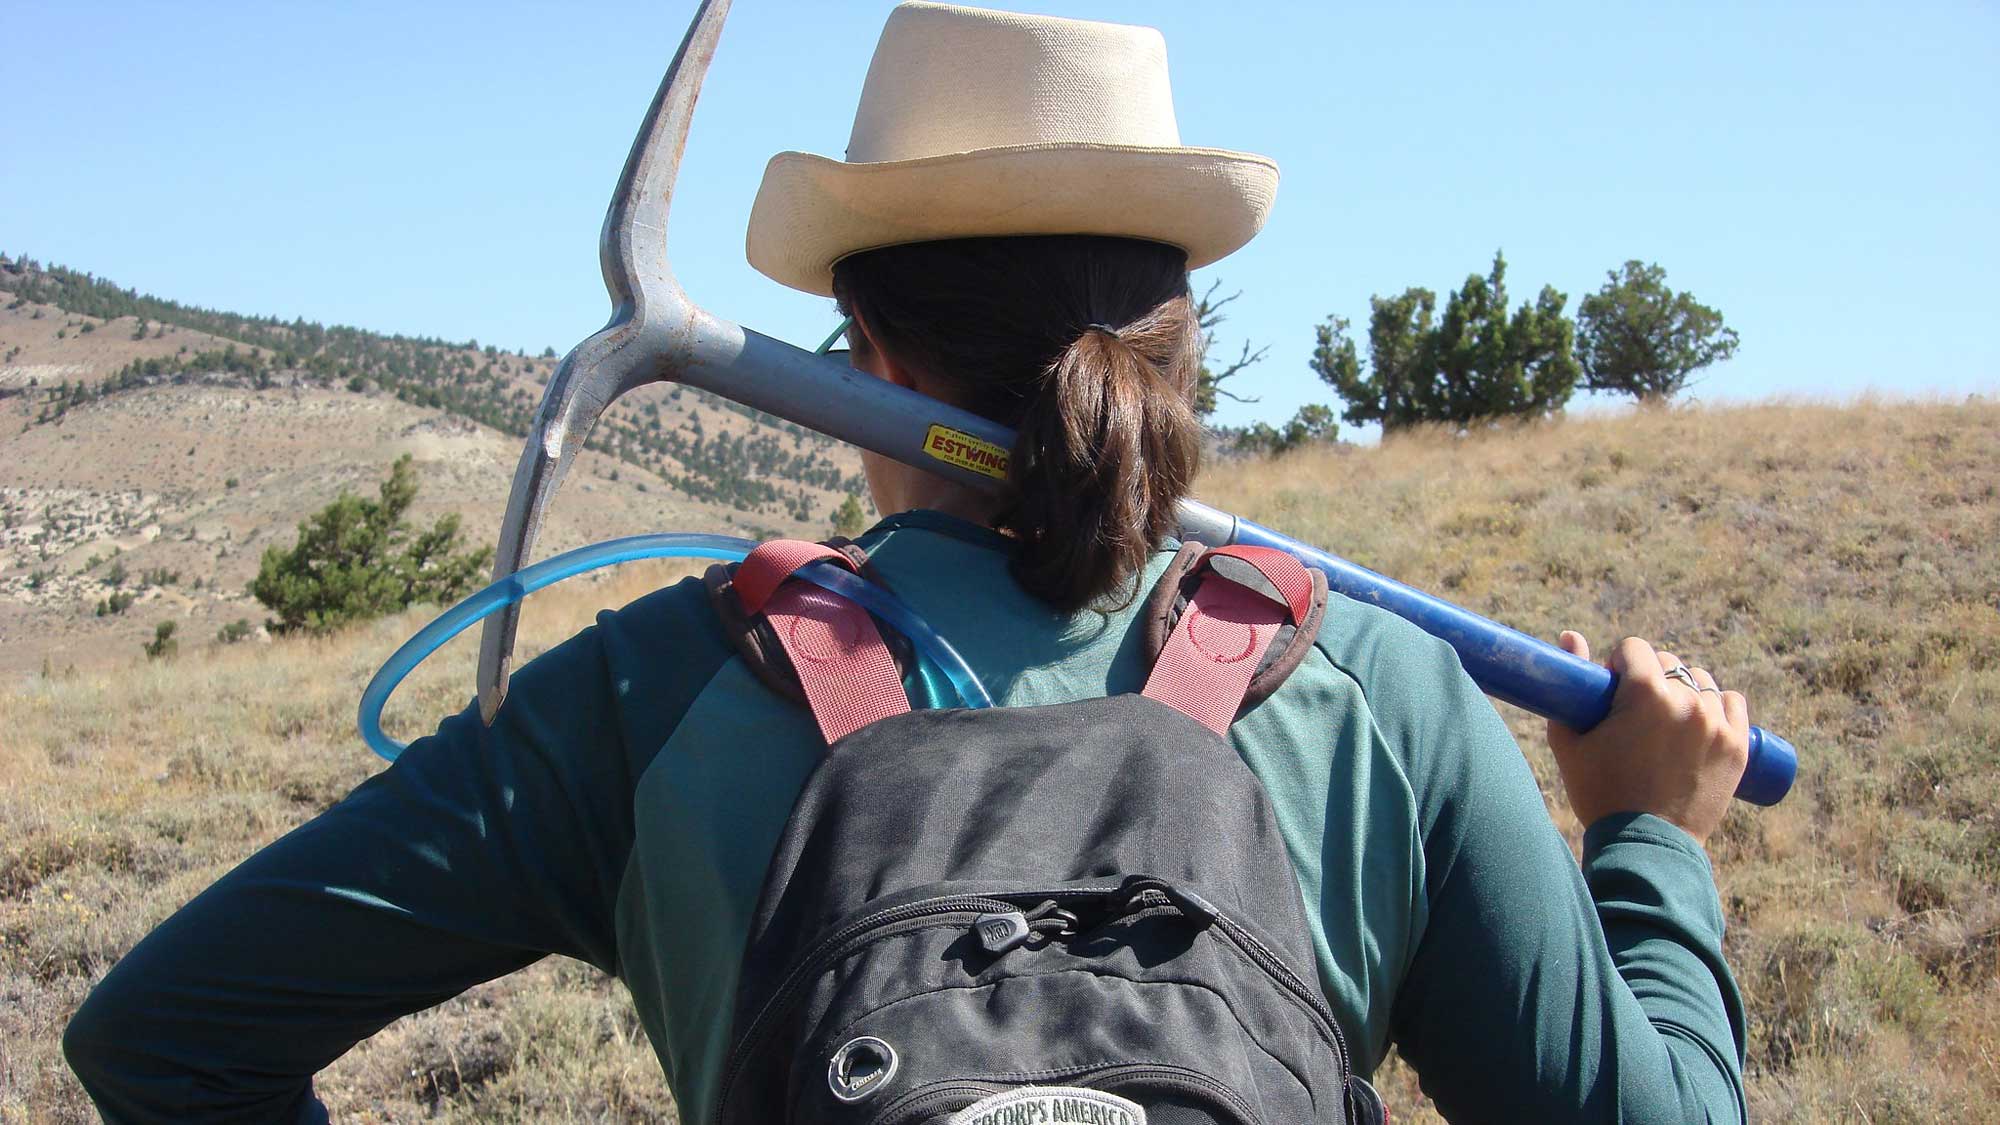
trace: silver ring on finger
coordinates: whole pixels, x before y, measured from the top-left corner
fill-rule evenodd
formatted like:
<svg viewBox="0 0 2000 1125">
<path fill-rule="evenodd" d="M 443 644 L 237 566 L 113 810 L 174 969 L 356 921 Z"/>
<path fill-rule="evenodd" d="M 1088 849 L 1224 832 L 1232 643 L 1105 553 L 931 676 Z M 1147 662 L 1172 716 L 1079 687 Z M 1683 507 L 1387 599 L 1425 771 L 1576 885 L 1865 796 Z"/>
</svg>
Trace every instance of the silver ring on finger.
<svg viewBox="0 0 2000 1125">
<path fill-rule="evenodd" d="M 1699 692 L 1703 690 L 1701 686 L 1695 679 L 1692 673 L 1685 664 L 1680 664 L 1664 671 L 1665 677 L 1679 682 Z"/>
</svg>

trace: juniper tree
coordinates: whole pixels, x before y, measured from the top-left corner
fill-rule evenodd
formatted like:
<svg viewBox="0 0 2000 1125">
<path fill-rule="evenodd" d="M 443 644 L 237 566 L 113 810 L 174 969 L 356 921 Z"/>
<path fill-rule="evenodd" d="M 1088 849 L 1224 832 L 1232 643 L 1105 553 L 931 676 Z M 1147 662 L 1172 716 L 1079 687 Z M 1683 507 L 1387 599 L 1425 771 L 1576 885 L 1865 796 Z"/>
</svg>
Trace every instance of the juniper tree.
<svg viewBox="0 0 2000 1125">
<path fill-rule="evenodd" d="M 860 535 L 867 528 L 866 513 L 855 493 L 849 493 L 832 516 L 832 530 L 835 535 L 850 538 Z"/>
<path fill-rule="evenodd" d="M 1504 255 L 1496 254 L 1489 276 L 1470 275 L 1439 312 L 1435 293 L 1414 287 L 1397 296 L 1371 298 L 1369 358 L 1365 373 L 1345 319 L 1335 316 L 1318 326 L 1311 368 L 1348 403 L 1342 419 L 1353 424 L 1379 422 L 1387 432 L 1428 421 L 1461 427 L 1502 416 L 1531 416 L 1558 410 L 1572 394 L 1580 373 L 1574 350 L 1574 324 L 1563 314 L 1566 296 L 1548 285 L 1509 315 Z"/>
<path fill-rule="evenodd" d="M 459 518 L 455 513 L 441 516 L 428 531 L 419 531 L 403 518 L 419 490 L 411 456 L 405 453 L 393 466 L 375 501 L 344 492 L 308 521 L 300 523 L 298 541 L 290 548 L 268 547 L 248 591 L 278 616 L 269 623 L 274 632 L 302 630 L 321 634 L 351 622 L 399 610 L 414 604 L 454 601 L 468 592 L 490 562 L 492 549 L 462 550 Z"/>
<path fill-rule="evenodd" d="M 1320 404 L 1309 404 L 1300 408 L 1289 421 L 1279 428 L 1260 421 L 1234 433 L 1231 449 L 1236 452 L 1275 456 L 1314 442 L 1334 442 L 1338 437 L 1338 424 L 1330 408 Z"/>
<path fill-rule="evenodd" d="M 1657 265 L 1630 259 L 1620 270 L 1608 271 L 1606 286 L 1580 302 L 1577 347 L 1587 389 L 1629 394 L 1648 404 L 1663 401 L 1684 390 L 1692 373 L 1735 354 L 1739 335 L 1725 325 L 1718 310 L 1699 304 L 1690 293 L 1673 291 L 1665 285 L 1665 271 Z"/>
<path fill-rule="evenodd" d="M 172 658 L 178 651 L 178 642 L 175 637 L 177 622 L 170 620 L 157 623 L 154 639 L 142 646 L 146 656 L 150 659 Z"/>
<path fill-rule="evenodd" d="M 1195 312 L 1198 327 L 1202 334 L 1201 339 L 1202 360 L 1198 371 L 1193 403 L 1198 416 L 1205 418 L 1214 412 L 1222 396 L 1239 403 L 1255 403 L 1258 399 L 1240 395 L 1224 389 L 1222 385 L 1265 357 L 1269 347 L 1255 348 L 1247 341 L 1243 343 L 1239 354 L 1234 360 L 1211 367 L 1209 362 L 1216 344 L 1216 327 L 1226 319 L 1220 310 L 1241 296 L 1240 291 L 1218 299 L 1215 295 L 1222 283 L 1217 280 L 1197 301 Z"/>
</svg>

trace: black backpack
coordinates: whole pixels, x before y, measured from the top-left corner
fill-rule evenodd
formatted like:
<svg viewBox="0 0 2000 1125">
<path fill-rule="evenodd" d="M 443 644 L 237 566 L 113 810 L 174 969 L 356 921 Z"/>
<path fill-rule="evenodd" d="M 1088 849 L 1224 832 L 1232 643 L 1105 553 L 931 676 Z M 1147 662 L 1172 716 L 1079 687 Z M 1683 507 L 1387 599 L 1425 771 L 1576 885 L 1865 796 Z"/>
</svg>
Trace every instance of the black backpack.
<svg viewBox="0 0 2000 1125">
<path fill-rule="evenodd" d="M 1148 600 L 1145 629 L 1156 664 L 1146 692 L 1045 707 L 910 711 L 899 680 L 909 655 L 890 649 L 864 611 L 790 574 L 810 561 L 828 557 L 872 577 L 857 547 L 767 542 L 738 568 L 714 568 L 706 581 L 727 627 L 764 682 L 811 707 L 831 745 L 798 798 L 768 871 L 750 931 L 715 1121 L 720 1125 L 1025 1125 L 1040 1122 L 1170 1125 L 1388 1121 L 1378 1097 L 1352 1070 L 1343 1034 L 1319 991 L 1298 884 L 1261 785 L 1219 732 L 1277 686 L 1310 646 L 1326 603 L 1324 578 L 1274 550 L 1186 547 Z"/>
</svg>

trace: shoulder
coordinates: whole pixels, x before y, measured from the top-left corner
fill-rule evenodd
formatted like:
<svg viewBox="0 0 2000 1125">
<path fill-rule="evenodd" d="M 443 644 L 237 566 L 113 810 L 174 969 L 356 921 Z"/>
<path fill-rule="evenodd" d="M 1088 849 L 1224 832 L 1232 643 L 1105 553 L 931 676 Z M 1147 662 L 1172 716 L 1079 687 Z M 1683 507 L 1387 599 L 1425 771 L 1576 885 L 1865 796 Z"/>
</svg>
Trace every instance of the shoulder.
<svg viewBox="0 0 2000 1125">
<path fill-rule="evenodd" d="M 1389 611 L 1335 594 L 1315 646 L 1332 674 L 1350 683 L 1360 697 L 1371 730 L 1406 778 L 1427 834 L 1453 803 L 1488 784 L 1512 785 L 1529 776 L 1517 745 L 1496 709 L 1464 669 L 1455 651 L 1448 644 Z"/>
<path fill-rule="evenodd" d="M 1447 732 L 1460 731 L 1467 720 L 1479 721 L 1495 713 L 1464 669 L 1455 651 L 1446 643 L 1386 610 L 1333 593 L 1315 645 L 1334 673 L 1352 682 L 1365 700 L 1376 724 L 1393 745 L 1426 744 Z"/>
<path fill-rule="evenodd" d="M 598 634 L 608 660 L 625 657 L 666 658 L 676 662 L 701 659 L 705 655 L 727 653 L 727 646 L 700 577 L 690 576 L 645 594 L 617 609 L 598 612 L 593 629 Z"/>
<path fill-rule="evenodd" d="M 622 738 L 631 756 L 634 776 L 641 772 L 718 672 L 735 654 L 725 637 L 700 578 L 690 577 L 647 594 L 618 609 L 599 612 L 594 625 L 569 643 L 588 640 L 600 674 L 610 689 Z"/>
</svg>

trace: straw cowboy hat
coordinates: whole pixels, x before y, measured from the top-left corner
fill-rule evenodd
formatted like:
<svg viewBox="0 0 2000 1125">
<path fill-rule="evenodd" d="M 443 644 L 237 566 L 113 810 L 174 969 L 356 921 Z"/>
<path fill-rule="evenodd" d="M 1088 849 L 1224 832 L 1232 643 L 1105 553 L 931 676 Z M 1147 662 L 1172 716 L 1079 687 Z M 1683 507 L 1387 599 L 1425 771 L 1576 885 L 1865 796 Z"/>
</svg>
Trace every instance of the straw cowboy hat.
<svg viewBox="0 0 2000 1125">
<path fill-rule="evenodd" d="M 797 152 L 779 153 L 767 167 L 750 216 L 746 253 L 752 266 L 781 284 L 830 296 L 833 263 L 860 250 L 959 237 L 1047 234 L 1114 235 L 1167 243 L 1187 250 L 1190 269 L 1211 263 L 1243 245 L 1260 229 L 1273 202 L 1278 179 L 1276 163 L 1262 156 L 1181 144 L 1171 98 L 1163 37 L 1151 28 L 1008 13 L 925 2 L 908 2 L 891 12 L 868 71 L 844 161 Z"/>
</svg>

